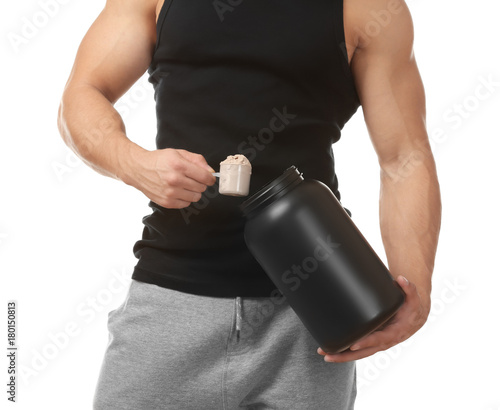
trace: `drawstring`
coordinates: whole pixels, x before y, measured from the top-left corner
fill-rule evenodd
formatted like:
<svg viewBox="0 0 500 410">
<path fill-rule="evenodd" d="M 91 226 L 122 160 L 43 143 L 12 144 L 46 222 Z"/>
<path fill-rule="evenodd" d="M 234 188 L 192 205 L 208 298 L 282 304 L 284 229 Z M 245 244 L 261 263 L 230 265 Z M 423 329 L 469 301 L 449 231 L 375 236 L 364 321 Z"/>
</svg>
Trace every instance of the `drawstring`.
<svg viewBox="0 0 500 410">
<path fill-rule="evenodd" d="M 237 340 L 239 340 L 240 333 L 241 327 L 242 316 L 241 309 L 241 297 L 236 297 L 236 328 Z"/>
</svg>

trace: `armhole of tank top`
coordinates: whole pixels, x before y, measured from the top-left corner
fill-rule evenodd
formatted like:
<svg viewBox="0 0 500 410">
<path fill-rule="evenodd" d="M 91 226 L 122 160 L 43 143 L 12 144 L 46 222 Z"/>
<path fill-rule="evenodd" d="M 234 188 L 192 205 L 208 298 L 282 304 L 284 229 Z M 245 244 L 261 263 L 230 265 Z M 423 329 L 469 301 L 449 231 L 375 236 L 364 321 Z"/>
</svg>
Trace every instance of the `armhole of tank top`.
<svg viewBox="0 0 500 410">
<path fill-rule="evenodd" d="M 163 26 L 166 16 L 171 4 L 172 4 L 173 0 L 164 0 L 164 2 L 162 5 L 158 18 L 156 25 L 156 42 L 155 47 L 153 52 L 152 61 L 153 61 L 156 53 L 158 49 L 161 38 L 161 34 Z"/>
<path fill-rule="evenodd" d="M 344 73 L 350 85 L 357 103 L 360 103 L 360 101 L 355 84 L 348 59 L 346 44 L 344 21 L 344 0 L 334 0 L 334 27 L 336 39 L 335 51 L 340 61 Z"/>
</svg>

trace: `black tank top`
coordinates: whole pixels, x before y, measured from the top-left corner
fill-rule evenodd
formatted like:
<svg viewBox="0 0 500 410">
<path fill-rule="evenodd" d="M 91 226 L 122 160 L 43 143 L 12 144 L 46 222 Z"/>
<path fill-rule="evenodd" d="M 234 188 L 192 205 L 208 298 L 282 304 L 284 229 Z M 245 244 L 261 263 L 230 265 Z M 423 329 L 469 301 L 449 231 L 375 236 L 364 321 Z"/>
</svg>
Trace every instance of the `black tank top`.
<svg viewBox="0 0 500 410">
<path fill-rule="evenodd" d="M 156 144 L 158 149 L 170 148 L 183 149 L 203 155 L 211 167 L 218 171 L 220 162 L 229 155 L 244 154 L 252 163 L 250 196 L 293 164 L 308 178 L 320 180 L 330 187 L 340 201 L 338 183 L 334 168 L 333 143 L 339 140 L 341 130 L 360 105 L 346 56 L 343 20 L 343 0 L 244 0 L 236 2 L 205 0 L 165 0 L 159 15 L 157 26 L 157 42 L 148 72 L 155 91 L 157 122 Z M 238 207 L 246 199 L 219 195 L 217 183 L 205 192 L 199 202 L 181 210 L 165 208 L 151 201 L 152 213 L 143 218 L 144 228 L 142 238 L 133 246 L 134 255 L 139 259 L 132 275 L 134 279 L 193 294 L 226 297 L 242 296 L 255 297 L 270 296 L 276 288 L 249 252 L 243 238 L 244 219 Z"/>
</svg>

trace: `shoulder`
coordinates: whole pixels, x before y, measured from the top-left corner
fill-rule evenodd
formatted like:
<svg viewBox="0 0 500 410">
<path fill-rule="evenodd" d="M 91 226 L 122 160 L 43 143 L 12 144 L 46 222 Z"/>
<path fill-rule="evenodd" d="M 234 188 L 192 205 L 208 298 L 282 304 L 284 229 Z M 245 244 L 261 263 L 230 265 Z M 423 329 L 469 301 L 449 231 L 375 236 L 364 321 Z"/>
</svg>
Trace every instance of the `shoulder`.
<svg viewBox="0 0 500 410">
<path fill-rule="evenodd" d="M 116 11 L 120 10 L 124 12 L 131 11 L 152 15 L 154 15 L 157 9 L 160 9 L 162 4 L 163 4 L 163 0 L 106 0 L 105 8 L 112 9 Z"/>
<path fill-rule="evenodd" d="M 356 50 L 365 48 L 374 47 L 384 44 L 394 46 L 394 42 L 413 42 L 413 25 L 410 12 L 404 0 L 344 0 L 344 15 L 346 42 L 350 44 Z"/>
</svg>

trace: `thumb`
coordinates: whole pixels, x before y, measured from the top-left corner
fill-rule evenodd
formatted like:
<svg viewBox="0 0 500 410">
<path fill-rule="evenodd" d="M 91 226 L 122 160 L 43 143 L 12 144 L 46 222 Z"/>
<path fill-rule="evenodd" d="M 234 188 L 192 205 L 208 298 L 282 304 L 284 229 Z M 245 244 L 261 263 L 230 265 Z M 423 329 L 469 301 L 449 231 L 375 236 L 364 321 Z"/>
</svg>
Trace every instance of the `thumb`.
<svg viewBox="0 0 500 410">
<path fill-rule="evenodd" d="M 209 172 L 213 173 L 216 171 L 211 167 L 210 167 L 204 157 L 200 154 L 194 153 L 184 150 L 179 150 L 179 154 L 185 159 L 190 162 L 199 166 L 209 171 Z"/>
<path fill-rule="evenodd" d="M 405 293 L 406 298 L 412 298 L 417 294 L 416 289 L 416 285 L 412 282 L 408 280 L 405 276 L 401 275 L 399 275 L 396 279 L 397 282 Z"/>
</svg>

